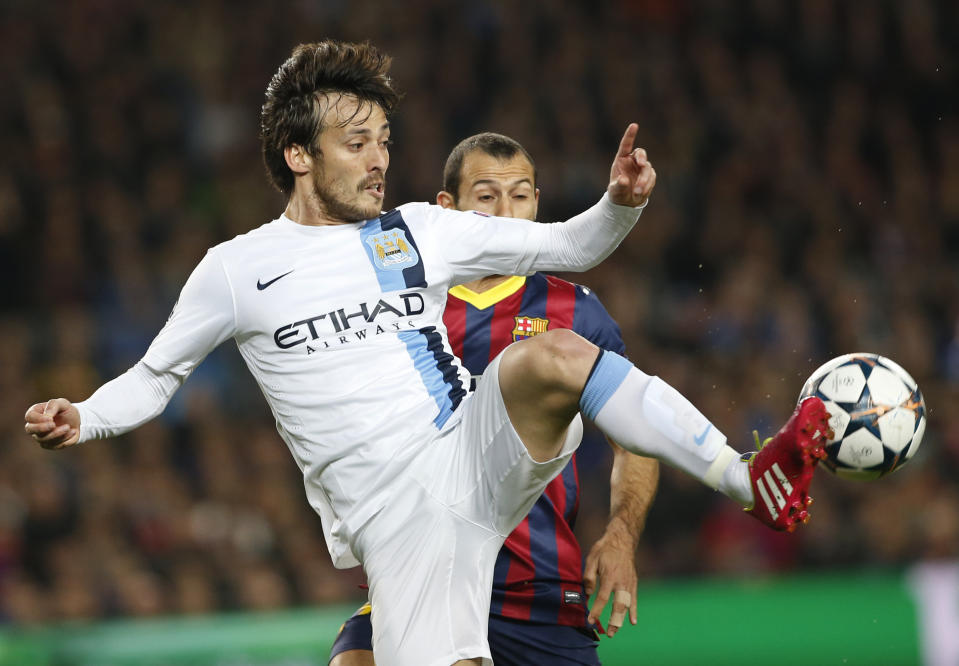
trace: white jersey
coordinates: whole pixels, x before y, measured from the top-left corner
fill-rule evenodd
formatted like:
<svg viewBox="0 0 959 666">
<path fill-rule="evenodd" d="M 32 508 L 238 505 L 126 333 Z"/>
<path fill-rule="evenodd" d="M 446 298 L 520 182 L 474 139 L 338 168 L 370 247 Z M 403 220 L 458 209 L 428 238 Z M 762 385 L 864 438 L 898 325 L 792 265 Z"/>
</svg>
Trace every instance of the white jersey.
<svg viewBox="0 0 959 666">
<path fill-rule="evenodd" d="M 158 414 L 191 371 L 220 343 L 232 337 L 274 414 L 278 430 L 302 470 L 308 500 L 321 517 L 331 556 L 339 568 L 358 564 L 349 546 L 352 534 L 383 506 L 383 488 L 423 445 L 457 420 L 457 408 L 467 396 L 470 376 L 451 351 L 442 318 L 449 287 L 491 274 L 525 275 L 537 270 L 584 270 L 613 250 L 638 217 L 638 210 L 614 205 L 605 200 L 567 223 L 549 225 L 454 211 L 423 203 L 408 204 L 363 223 L 323 226 L 303 226 L 284 216 L 211 249 L 190 276 L 169 319 L 137 367 L 80 403 L 82 440 L 119 434 Z"/>
</svg>

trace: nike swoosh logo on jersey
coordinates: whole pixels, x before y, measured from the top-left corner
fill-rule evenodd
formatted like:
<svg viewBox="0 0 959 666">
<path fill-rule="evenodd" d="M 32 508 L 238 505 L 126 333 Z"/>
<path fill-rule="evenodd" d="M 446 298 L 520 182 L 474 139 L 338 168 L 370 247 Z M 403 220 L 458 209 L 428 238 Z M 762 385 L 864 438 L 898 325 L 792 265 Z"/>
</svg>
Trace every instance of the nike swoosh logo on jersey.
<svg viewBox="0 0 959 666">
<path fill-rule="evenodd" d="M 262 291 L 280 279 L 292 273 L 296 269 L 291 269 L 291 270 L 270 280 L 266 282 L 257 281 L 257 289 Z"/>
<path fill-rule="evenodd" d="M 694 436 L 693 438 L 697 446 L 702 446 L 708 433 L 712 427 L 712 424 L 710 423 L 699 436 Z"/>
</svg>

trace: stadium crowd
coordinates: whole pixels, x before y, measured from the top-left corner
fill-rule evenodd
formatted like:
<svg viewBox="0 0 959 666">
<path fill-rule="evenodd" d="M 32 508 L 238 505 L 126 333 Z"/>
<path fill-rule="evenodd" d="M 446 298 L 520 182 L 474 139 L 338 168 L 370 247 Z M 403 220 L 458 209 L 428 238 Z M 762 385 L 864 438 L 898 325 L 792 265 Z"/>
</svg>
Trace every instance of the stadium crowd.
<svg viewBox="0 0 959 666">
<path fill-rule="evenodd" d="M 891 357 L 911 372 L 925 392 L 929 420 L 922 448 L 906 469 L 878 482 L 850 482 L 819 471 L 811 525 L 790 537 L 770 532 L 722 497 L 666 468 L 638 555 L 642 578 L 896 567 L 959 554 L 959 344 L 959 71 L 959 8 L 945 0 L 741 2 L 637 0 L 595 2 L 293 2 L 284 4 L 203 0 L 187 3 L 91 0 L 80 2 L 6 2 L 0 10 L 0 276 L 0 621 L 13 623 L 272 608 L 362 599 L 362 572 L 333 570 L 299 472 L 275 431 L 268 410 L 231 344 L 208 357 L 160 418 L 124 437 L 52 454 L 33 445 L 22 433 L 22 412 L 53 389 L 75 400 L 136 362 L 162 325 L 185 279 L 208 247 L 274 218 L 284 204 L 263 177 L 256 123 L 267 80 L 295 43 L 327 37 L 372 41 L 394 56 L 394 78 L 407 95 L 395 118 L 387 204 L 434 198 L 448 149 L 468 134 L 490 129 L 519 139 L 537 159 L 541 220 L 561 219 L 592 203 L 605 187 L 611 153 L 627 122 L 636 120 L 660 181 L 640 225 L 610 259 L 585 275 L 564 276 L 594 288 L 620 324 L 630 356 L 683 392 L 742 450 L 785 420 L 806 377 L 825 360 L 848 351 L 873 351 Z M 593 432 L 579 455 L 585 491 L 577 527 L 587 548 L 602 530 L 608 505 L 608 449 Z"/>
</svg>

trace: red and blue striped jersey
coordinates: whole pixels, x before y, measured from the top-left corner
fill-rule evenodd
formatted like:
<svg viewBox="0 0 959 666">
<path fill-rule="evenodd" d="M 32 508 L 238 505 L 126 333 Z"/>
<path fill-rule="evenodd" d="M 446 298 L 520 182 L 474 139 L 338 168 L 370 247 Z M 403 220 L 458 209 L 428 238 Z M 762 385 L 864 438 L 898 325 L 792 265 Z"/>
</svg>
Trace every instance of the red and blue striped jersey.
<svg viewBox="0 0 959 666">
<path fill-rule="evenodd" d="M 583 569 L 582 552 L 573 532 L 579 501 L 579 481 L 575 454 L 570 463 L 546 488 L 526 519 L 509 535 L 496 560 L 490 614 L 539 623 L 581 626 L 586 625 L 587 609 L 582 575 Z M 556 328 L 572 329 L 598 346 L 621 354 L 625 351 L 619 328 L 595 295 L 588 289 L 552 276 L 537 273 L 527 277 L 512 277 L 488 291 L 478 294 L 462 286 L 450 290 L 444 317 L 452 348 L 473 376 L 481 375 L 488 363 L 510 343 Z"/>
</svg>

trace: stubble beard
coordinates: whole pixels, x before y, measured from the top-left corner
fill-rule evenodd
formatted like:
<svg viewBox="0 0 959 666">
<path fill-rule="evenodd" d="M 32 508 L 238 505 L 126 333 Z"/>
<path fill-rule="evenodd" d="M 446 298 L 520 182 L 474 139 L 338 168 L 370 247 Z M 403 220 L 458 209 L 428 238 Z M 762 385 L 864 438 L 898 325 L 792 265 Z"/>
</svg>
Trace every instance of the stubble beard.
<svg viewBox="0 0 959 666">
<path fill-rule="evenodd" d="M 368 206 L 363 206 L 357 202 L 347 201 L 348 193 L 343 191 L 345 188 L 323 182 L 323 173 L 319 170 L 313 177 L 314 197 L 322 212 L 330 219 L 346 222 L 362 222 L 376 217 L 381 213 L 381 208 L 378 204 L 372 203 Z M 362 184 L 355 193 L 356 197 L 364 194 L 365 184 Z"/>
</svg>

